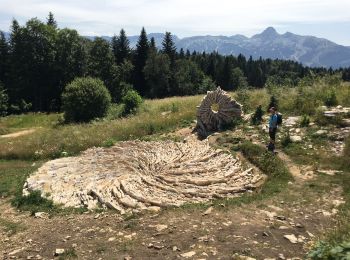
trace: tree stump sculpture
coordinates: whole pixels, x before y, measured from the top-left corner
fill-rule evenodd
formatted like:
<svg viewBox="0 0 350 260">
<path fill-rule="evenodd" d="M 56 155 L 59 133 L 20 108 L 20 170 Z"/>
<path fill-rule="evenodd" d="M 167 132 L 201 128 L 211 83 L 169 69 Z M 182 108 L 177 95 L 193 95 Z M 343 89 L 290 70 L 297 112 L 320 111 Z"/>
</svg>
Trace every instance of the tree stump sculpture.
<svg viewBox="0 0 350 260">
<path fill-rule="evenodd" d="M 219 130 L 226 124 L 230 123 L 233 119 L 237 118 L 241 118 L 242 114 L 242 105 L 237 102 L 233 99 L 224 91 L 219 87 L 214 91 L 208 91 L 206 96 L 203 99 L 200 105 L 201 106 L 197 106 L 197 123 L 196 130 L 200 136 L 205 137 L 211 132 Z"/>
</svg>

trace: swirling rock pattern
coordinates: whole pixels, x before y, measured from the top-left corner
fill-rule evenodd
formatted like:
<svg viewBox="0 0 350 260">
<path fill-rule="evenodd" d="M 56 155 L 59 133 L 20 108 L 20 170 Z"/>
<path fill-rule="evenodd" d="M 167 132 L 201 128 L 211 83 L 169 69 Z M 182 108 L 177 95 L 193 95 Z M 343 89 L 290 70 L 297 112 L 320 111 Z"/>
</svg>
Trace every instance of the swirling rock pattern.
<svg viewBox="0 0 350 260">
<path fill-rule="evenodd" d="M 206 96 L 203 99 L 201 103 L 197 108 L 197 124 L 196 128 L 199 135 L 206 137 L 209 132 L 213 131 L 220 130 L 221 126 L 232 121 L 232 119 L 236 118 L 240 118 L 242 115 L 242 105 L 238 103 L 229 96 L 231 95 L 228 94 L 219 87 L 214 91 L 208 91 Z M 218 111 L 213 111 L 212 107 L 215 103 L 218 107 Z"/>
<path fill-rule="evenodd" d="M 151 142 L 133 141 L 121 142 L 110 148 L 92 148 L 85 151 L 80 156 L 62 158 L 50 161 L 46 163 L 27 179 L 23 191 L 25 195 L 34 190 L 40 190 L 43 195 L 64 206 L 94 208 L 100 206 L 116 209 L 122 213 L 129 209 L 144 209 L 151 207 L 179 206 L 187 202 L 200 202 L 207 201 L 213 198 L 228 197 L 233 197 L 240 193 L 258 186 L 262 183 L 263 177 L 252 169 L 243 170 L 240 161 L 224 151 L 211 148 L 207 141 L 199 141 L 193 139 L 183 143 L 169 141 L 161 142 Z"/>
</svg>

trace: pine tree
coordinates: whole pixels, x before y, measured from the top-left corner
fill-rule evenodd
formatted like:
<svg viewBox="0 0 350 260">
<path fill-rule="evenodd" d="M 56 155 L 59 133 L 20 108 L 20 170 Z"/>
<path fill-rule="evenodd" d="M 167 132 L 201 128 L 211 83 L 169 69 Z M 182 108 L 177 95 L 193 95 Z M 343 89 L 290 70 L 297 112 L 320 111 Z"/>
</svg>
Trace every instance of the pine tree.
<svg viewBox="0 0 350 260">
<path fill-rule="evenodd" d="M 9 46 L 6 40 L 5 35 L 1 30 L 0 33 L 0 82 L 3 82 L 5 85 L 7 81 L 7 76 L 9 60 Z"/>
<path fill-rule="evenodd" d="M 189 50 L 187 48 L 186 53 L 186 57 L 188 60 L 191 56 L 191 54 Z"/>
<path fill-rule="evenodd" d="M 184 59 L 185 58 L 185 54 L 183 48 L 181 48 L 179 53 L 179 57 L 180 59 Z"/>
<path fill-rule="evenodd" d="M 112 47 L 115 58 L 115 60 L 118 65 L 123 63 L 130 55 L 130 49 L 129 45 L 130 43 L 128 39 L 124 30 L 125 29 L 121 29 L 120 33 L 118 37 L 114 36 L 112 39 Z"/>
<path fill-rule="evenodd" d="M 157 53 L 157 50 L 155 41 L 154 37 L 151 37 L 150 46 L 150 51 Z"/>
<path fill-rule="evenodd" d="M 52 27 L 57 28 L 57 23 L 55 19 L 54 20 L 54 16 L 52 12 L 49 12 L 49 14 L 47 20 L 47 25 L 54 26 Z"/>
<path fill-rule="evenodd" d="M 141 31 L 141 32 L 140 36 L 136 45 L 135 57 L 134 62 L 134 86 L 137 91 L 142 95 L 144 96 L 148 92 L 148 88 L 146 85 L 146 83 L 144 75 L 144 68 L 148 55 L 149 48 L 149 44 L 146 32 L 144 28 L 144 26 Z"/>
<path fill-rule="evenodd" d="M 166 32 L 162 43 L 162 53 L 167 54 L 172 64 L 174 64 L 175 60 L 176 51 L 176 47 L 174 43 L 173 38 L 170 32 Z"/>
</svg>

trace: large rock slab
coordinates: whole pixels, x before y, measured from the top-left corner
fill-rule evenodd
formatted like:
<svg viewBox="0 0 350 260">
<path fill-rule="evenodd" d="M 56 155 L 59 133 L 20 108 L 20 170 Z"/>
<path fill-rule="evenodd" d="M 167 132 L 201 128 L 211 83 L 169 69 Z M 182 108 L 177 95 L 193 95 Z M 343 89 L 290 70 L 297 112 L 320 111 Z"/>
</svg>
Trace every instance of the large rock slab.
<svg viewBox="0 0 350 260">
<path fill-rule="evenodd" d="M 179 206 L 185 203 L 207 201 L 213 198 L 228 197 L 233 197 L 240 193 L 258 186 L 262 183 L 263 177 L 252 169 L 243 170 L 240 161 L 224 151 L 211 148 L 207 141 L 199 141 L 193 137 L 186 142 L 180 143 L 170 141 L 160 142 L 149 142 L 133 141 L 121 142 L 109 148 L 92 148 L 83 152 L 80 156 L 61 158 L 46 163 L 27 179 L 23 191 L 25 195 L 34 190 L 40 190 L 42 195 L 51 199 L 58 204 L 62 204 L 67 207 L 81 207 L 94 208 L 100 206 L 116 209 L 122 213 L 126 210 L 135 208 L 144 209 L 151 207 Z"/>
</svg>

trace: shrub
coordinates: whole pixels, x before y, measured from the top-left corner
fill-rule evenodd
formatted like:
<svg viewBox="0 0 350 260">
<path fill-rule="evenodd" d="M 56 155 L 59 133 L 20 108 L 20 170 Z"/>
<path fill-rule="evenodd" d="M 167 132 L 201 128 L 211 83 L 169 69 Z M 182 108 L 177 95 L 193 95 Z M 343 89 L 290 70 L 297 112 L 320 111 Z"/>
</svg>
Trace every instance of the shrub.
<svg viewBox="0 0 350 260">
<path fill-rule="evenodd" d="M 325 96 L 324 99 L 324 104 L 329 107 L 332 106 L 336 106 L 338 103 L 335 90 L 334 89 L 330 89 L 332 90 L 327 91 Z"/>
<path fill-rule="evenodd" d="M 347 166 L 347 168 L 350 168 L 350 160 L 349 162 L 350 156 L 350 137 L 348 137 L 345 142 L 345 147 L 343 155 L 343 158 L 345 166 Z"/>
<path fill-rule="evenodd" d="M 3 88 L 1 84 L 1 81 L 0 83 L 0 116 L 5 116 L 7 114 L 8 106 L 8 96 L 4 89 Z"/>
<path fill-rule="evenodd" d="M 261 123 L 262 121 L 262 117 L 264 113 L 261 105 L 259 105 L 256 109 L 256 110 L 253 116 L 252 117 L 252 123 L 256 125 Z"/>
<path fill-rule="evenodd" d="M 329 260 L 335 259 L 333 260 L 340 259 L 349 259 L 350 253 L 350 242 L 344 242 L 338 245 L 331 245 L 322 241 L 317 243 L 315 247 L 309 252 L 308 256 L 309 258 L 315 260 L 320 259 L 331 259 Z"/>
<path fill-rule="evenodd" d="M 310 117 L 307 115 L 303 115 L 300 121 L 300 127 L 305 127 L 309 126 L 310 122 Z"/>
<path fill-rule="evenodd" d="M 54 206 L 53 201 L 42 197 L 40 191 L 33 191 L 26 196 L 23 196 L 18 194 L 12 201 L 12 205 L 23 211 L 30 211 L 33 215 L 35 212 L 42 211 L 52 211 L 56 209 L 55 204 Z"/>
<path fill-rule="evenodd" d="M 111 97 L 107 89 L 101 80 L 94 78 L 89 77 L 85 78 L 77 78 L 72 82 L 66 86 L 62 96 L 63 109 L 65 116 L 65 121 L 86 122 L 92 120 L 92 119 L 105 116 L 110 106 L 111 102 Z"/>
<path fill-rule="evenodd" d="M 293 140 L 291 140 L 289 132 L 287 132 L 283 137 L 282 135 L 281 143 L 282 147 L 286 147 L 293 142 L 291 141 Z"/>
<path fill-rule="evenodd" d="M 122 99 L 122 103 L 124 104 L 124 115 L 126 115 L 131 114 L 136 112 L 138 108 L 141 104 L 142 103 L 142 99 L 140 95 L 134 90 L 128 90 L 126 94 Z"/>
<path fill-rule="evenodd" d="M 270 99 L 270 101 L 268 106 L 267 111 L 269 111 L 269 109 L 273 107 L 277 109 L 278 109 L 278 101 L 277 99 L 273 94 Z"/>
</svg>

